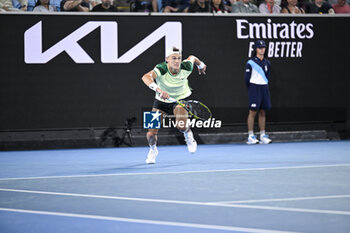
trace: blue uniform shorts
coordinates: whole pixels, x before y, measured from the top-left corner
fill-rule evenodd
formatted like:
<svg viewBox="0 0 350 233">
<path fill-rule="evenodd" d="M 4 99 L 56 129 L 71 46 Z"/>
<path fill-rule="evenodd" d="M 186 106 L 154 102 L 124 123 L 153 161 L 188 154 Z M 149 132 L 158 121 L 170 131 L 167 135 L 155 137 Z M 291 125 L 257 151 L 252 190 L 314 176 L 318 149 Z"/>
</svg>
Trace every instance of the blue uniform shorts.
<svg viewBox="0 0 350 233">
<path fill-rule="evenodd" d="M 249 109 L 254 111 L 262 109 L 271 109 L 271 105 L 270 94 L 268 85 L 259 85 L 253 84 L 251 83 L 248 88 L 249 104 Z"/>
</svg>

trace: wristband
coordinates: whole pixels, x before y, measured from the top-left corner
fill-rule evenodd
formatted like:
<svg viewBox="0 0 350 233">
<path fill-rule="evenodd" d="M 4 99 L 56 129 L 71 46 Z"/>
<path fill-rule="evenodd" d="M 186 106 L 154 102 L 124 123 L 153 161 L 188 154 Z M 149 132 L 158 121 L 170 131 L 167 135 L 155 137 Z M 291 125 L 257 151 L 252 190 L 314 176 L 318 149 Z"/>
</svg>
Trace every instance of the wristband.
<svg viewBox="0 0 350 233">
<path fill-rule="evenodd" d="M 149 86 L 150 89 L 154 91 L 157 91 L 157 88 L 159 88 L 157 84 L 154 82 L 152 82 Z"/>
<path fill-rule="evenodd" d="M 205 65 L 202 61 L 199 65 L 196 66 L 200 69 L 203 69 Z"/>
</svg>

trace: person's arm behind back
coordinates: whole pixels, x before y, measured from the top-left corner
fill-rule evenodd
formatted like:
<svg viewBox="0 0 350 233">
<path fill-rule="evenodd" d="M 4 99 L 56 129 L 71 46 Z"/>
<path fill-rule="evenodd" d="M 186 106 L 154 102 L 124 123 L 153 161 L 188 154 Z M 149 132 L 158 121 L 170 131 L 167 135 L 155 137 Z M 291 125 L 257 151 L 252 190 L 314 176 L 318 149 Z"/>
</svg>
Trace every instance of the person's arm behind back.
<svg viewBox="0 0 350 233">
<path fill-rule="evenodd" d="M 250 83 L 251 73 L 252 69 L 250 65 L 250 64 L 247 63 L 246 65 L 245 74 L 245 81 L 246 87 L 249 87 Z"/>
</svg>

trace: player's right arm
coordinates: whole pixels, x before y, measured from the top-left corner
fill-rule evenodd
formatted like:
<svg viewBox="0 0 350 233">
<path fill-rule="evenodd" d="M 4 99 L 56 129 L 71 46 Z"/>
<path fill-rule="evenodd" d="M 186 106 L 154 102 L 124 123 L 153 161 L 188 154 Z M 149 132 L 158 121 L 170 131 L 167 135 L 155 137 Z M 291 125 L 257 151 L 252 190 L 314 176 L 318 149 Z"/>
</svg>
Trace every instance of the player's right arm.
<svg viewBox="0 0 350 233">
<path fill-rule="evenodd" d="M 162 99 L 168 99 L 169 97 L 168 93 L 160 89 L 156 83 L 155 82 L 156 77 L 157 79 L 157 75 L 153 70 L 143 75 L 142 79 L 146 86 L 147 86 L 152 90 L 159 93 L 159 94 Z"/>
<path fill-rule="evenodd" d="M 207 67 L 204 62 L 203 62 L 199 59 L 193 55 L 190 55 L 186 60 L 193 62 L 191 63 L 196 65 L 198 69 L 199 75 L 204 74 L 205 76 L 206 72 L 206 69 Z"/>
</svg>

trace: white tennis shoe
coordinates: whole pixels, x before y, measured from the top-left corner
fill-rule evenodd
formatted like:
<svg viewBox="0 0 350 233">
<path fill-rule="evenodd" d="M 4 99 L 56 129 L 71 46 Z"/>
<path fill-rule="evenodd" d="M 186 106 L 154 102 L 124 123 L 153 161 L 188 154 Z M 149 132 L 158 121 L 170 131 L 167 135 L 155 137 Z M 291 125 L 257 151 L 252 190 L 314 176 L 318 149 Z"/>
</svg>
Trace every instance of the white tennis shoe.
<svg viewBox="0 0 350 233">
<path fill-rule="evenodd" d="M 148 153 L 147 159 L 146 160 L 146 164 L 155 164 L 156 162 L 156 158 L 158 154 L 158 152 L 157 148 L 153 149 L 150 148 L 150 149 Z"/>
<path fill-rule="evenodd" d="M 248 138 L 246 142 L 246 143 L 250 145 L 251 144 L 255 144 L 259 143 L 259 141 L 256 137 L 255 135 L 252 135 L 248 136 Z"/>
<path fill-rule="evenodd" d="M 265 135 L 261 135 L 260 138 L 260 144 L 268 144 L 272 142 L 272 140 L 267 136 L 269 135 L 263 134 Z"/>
<path fill-rule="evenodd" d="M 193 136 L 193 133 L 190 129 L 189 131 L 184 133 L 185 140 L 187 145 L 188 151 L 192 153 L 196 152 L 197 148 L 197 143 Z"/>
</svg>

